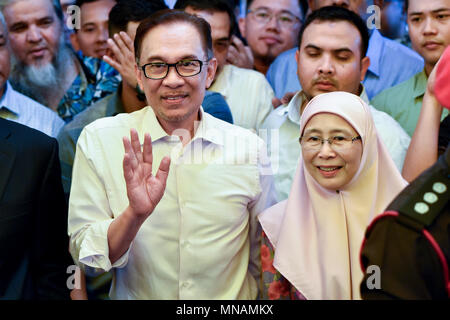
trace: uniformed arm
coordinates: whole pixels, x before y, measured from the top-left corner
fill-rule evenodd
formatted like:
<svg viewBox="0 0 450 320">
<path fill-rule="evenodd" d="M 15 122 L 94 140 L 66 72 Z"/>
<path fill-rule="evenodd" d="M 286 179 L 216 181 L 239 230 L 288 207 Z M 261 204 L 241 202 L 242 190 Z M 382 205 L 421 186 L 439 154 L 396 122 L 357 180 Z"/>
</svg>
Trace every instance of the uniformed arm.
<svg viewBox="0 0 450 320">
<path fill-rule="evenodd" d="M 442 269 L 436 253 L 426 238 L 420 234 L 392 218 L 384 218 L 375 225 L 366 241 L 361 254 L 363 263 L 367 270 L 361 283 L 360 287 L 362 300 L 381 300 L 404 299 L 402 300 L 445 299 L 445 290 Z M 367 269 L 370 265 L 378 267 L 379 273 Z"/>
<path fill-rule="evenodd" d="M 434 86 L 436 69 L 437 69 L 436 65 L 430 75 L 428 81 L 427 89 L 425 93 L 419 119 L 406 155 L 404 166 L 402 172 L 403 177 L 409 182 L 413 181 L 417 177 L 425 170 L 435 163 L 438 157 L 438 142 L 440 122 L 443 109 L 434 95 Z"/>
</svg>

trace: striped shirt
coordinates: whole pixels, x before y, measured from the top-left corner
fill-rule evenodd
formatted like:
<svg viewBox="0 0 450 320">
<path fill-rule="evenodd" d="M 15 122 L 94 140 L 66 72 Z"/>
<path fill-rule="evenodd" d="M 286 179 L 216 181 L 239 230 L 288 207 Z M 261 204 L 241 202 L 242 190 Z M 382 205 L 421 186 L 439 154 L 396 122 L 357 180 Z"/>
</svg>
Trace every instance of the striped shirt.
<svg viewBox="0 0 450 320">
<path fill-rule="evenodd" d="M 223 95 L 230 108 L 232 115 L 234 124 L 257 132 L 265 119 L 273 109 L 272 102 L 274 95 L 273 90 L 263 74 L 253 70 L 240 68 L 232 65 L 225 65 L 220 73 L 216 78 L 209 90 L 220 93 Z"/>
<path fill-rule="evenodd" d="M 7 80 L 5 87 L 5 91 L 0 100 L 0 117 L 19 123 L 38 130 L 52 137 L 56 138 L 59 132 L 65 123 L 58 115 L 57 113 L 41 104 L 22 94 L 14 90 Z"/>
</svg>

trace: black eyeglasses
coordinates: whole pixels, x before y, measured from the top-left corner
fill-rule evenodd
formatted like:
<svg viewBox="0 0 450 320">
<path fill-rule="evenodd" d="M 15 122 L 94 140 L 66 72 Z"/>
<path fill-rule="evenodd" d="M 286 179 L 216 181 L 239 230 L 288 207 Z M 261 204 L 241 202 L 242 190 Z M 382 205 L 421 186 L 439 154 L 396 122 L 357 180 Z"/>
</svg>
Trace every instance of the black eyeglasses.
<svg viewBox="0 0 450 320">
<path fill-rule="evenodd" d="M 168 75 L 170 67 L 174 67 L 178 74 L 183 77 L 189 77 L 194 76 L 200 73 L 202 69 L 203 64 L 206 64 L 210 61 L 203 61 L 195 59 L 185 59 L 172 64 L 161 62 L 152 62 L 144 65 L 140 67 L 144 73 L 145 77 L 150 79 L 157 80 L 165 78 Z"/>
</svg>

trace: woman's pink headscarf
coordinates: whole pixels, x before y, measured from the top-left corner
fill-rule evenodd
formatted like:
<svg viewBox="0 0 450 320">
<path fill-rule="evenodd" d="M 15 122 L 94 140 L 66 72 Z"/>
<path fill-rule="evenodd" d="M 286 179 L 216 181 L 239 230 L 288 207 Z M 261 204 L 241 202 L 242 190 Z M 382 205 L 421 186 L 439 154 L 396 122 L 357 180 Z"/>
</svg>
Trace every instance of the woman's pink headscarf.
<svg viewBox="0 0 450 320">
<path fill-rule="evenodd" d="M 400 174 L 382 142 L 377 134 L 369 108 L 364 101 L 355 95 L 344 92 L 332 92 L 317 96 L 309 102 L 301 116 L 300 133 L 302 133 L 309 119 L 319 113 L 330 113 L 338 115 L 350 123 L 362 138 L 363 153 L 359 169 L 350 182 L 338 191 L 325 189 L 318 184 L 307 171 L 301 154 L 291 190 L 288 199 L 264 211 L 259 217 L 262 226 L 275 250 L 274 267 L 297 289 L 308 299 L 360 299 L 359 287 L 363 277 L 359 262 L 359 253 L 366 228 L 375 216 L 382 213 L 388 205 L 407 184 Z"/>
</svg>

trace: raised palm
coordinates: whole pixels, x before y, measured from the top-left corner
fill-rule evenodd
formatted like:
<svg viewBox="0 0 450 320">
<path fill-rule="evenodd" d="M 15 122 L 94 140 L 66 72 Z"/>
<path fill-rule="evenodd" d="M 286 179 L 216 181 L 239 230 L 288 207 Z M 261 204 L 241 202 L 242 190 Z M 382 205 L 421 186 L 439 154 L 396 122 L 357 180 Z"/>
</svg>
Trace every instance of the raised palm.
<svg viewBox="0 0 450 320">
<path fill-rule="evenodd" d="M 161 199 L 164 193 L 170 165 L 170 157 L 163 157 L 156 175 L 152 175 L 152 165 L 153 159 L 151 138 L 149 134 L 145 134 L 144 143 L 142 150 L 137 131 L 131 128 L 130 133 L 131 140 L 125 137 L 123 139 L 125 151 L 123 162 L 124 177 L 126 182 L 127 194 L 129 201 L 129 205 L 136 217 L 143 218 L 147 218 L 153 211 Z"/>
</svg>

